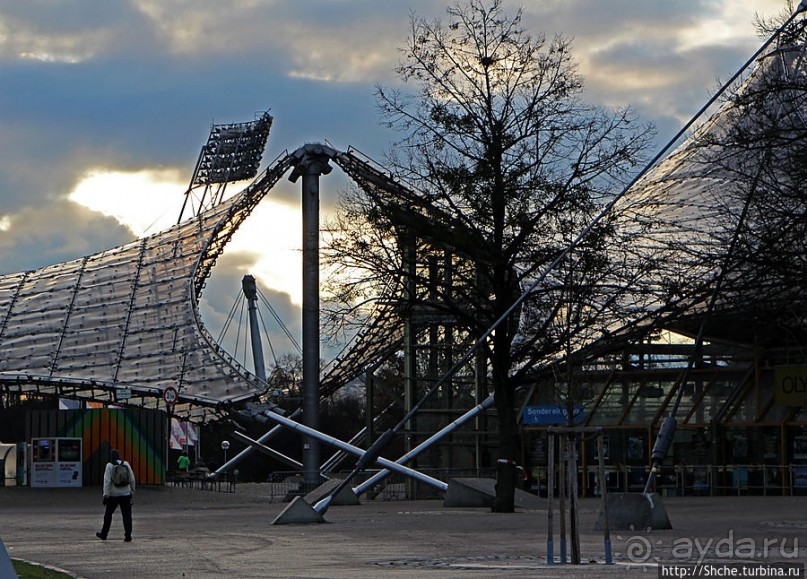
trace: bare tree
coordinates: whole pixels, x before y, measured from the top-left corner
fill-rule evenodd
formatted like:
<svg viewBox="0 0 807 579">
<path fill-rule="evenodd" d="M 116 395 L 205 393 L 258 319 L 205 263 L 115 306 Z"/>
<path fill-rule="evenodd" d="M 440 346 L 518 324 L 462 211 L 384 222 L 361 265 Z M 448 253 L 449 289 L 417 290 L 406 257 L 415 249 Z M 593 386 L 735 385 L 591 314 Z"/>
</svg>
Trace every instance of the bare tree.
<svg viewBox="0 0 807 579">
<path fill-rule="evenodd" d="M 331 248 L 331 258 L 350 278 L 334 292 L 344 311 L 380 297 L 399 302 L 402 308 L 418 303 L 448 312 L 473 335 L 482 335 L 519 298 L 525 287 L 563 250 L 571 235 L 588 222 L 636 164 L 653 133 L 648 126 L 638 126 L 630 110 L 607 111 L 582 102 L 583 82 L 572 59 L 571 41 L 563 37 L 530 36 L 522 27 L 522 11 L 507 16 L 499 1 L 470 0 L 447 9 L 448 22 L 429 22 L 412 14 L 411 28 L 397 72 L 403 83 L 417 91 L 378 87 L 377 98 L 385 123 L 404 135 L 388 155 L 387 164 L 419 193 L 370 198 L 355 190 L 346 197 Z M 563 345 L 546 320 L 569 312 L 549 292 L 538 292 L 523 308 L 495 330 L 486 349 L 497 409 L 500 443 L 495 511 L 512 512 L 518 451 L 515 389 L 516 337 L 529 345 L 521 351 L 553 352 Z M 421 267 L 407 267 L 407 257 L 413 249 L 419 264 L 431 254 L 450 254 L 451 284 L 434 284 Z M 587 240 L 589 251 L 606 242 L 611 232 L 605 222 Z M 576 321 L 584 325 L 597 318 L 596 306 Z M 595 252 L 581 250 L 579 264 Z M 531 331 L 525 339 L 524 328 L 545 328 L 546 332 Z M 577 289 L 594 287 L 590 276 Z M 431 282 L 431 291 L 410 291 Z"/>
<path fill-rule="evenodd" d="M 302 357 L 296 354 L 283 354 L 276 362 L 270 373 L 269 382 L 272 388 L 279 391 L 282 398 L 291 400 L 293 405 L 302 398 Z"/>
</svg>

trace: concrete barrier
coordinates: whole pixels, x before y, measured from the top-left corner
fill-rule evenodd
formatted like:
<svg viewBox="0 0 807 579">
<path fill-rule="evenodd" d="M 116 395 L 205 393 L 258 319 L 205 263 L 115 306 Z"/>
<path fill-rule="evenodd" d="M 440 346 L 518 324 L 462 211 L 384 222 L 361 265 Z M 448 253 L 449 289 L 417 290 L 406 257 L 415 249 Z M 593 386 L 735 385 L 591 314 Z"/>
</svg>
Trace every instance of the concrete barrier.
<svg viewBox="0 0 807 579">
<path fill-rule="evenodd" d="M 608 493 L 606 497 L 607 504 L 609 528 L 613 530 L 630 530 L 641 531 L 651 529 L 673 529 L 660 495 L 656 493 L 648 495 L 641 493 Z M 596 532 L 602 530 L 602 511 L 598 509 L 597 517 L 594 528 Z"/>
<path fill-rule="evenodd" d="M 451 478 L 449 482 L 443 505 L 447 507 L 492 507 L 496 494 L 496 480 L 487 478 Z M 546 500 L 520 489 L 516 489 L 515 500 L 515 506 L 519 508 L 533 509 L 546 507 Z"/>
</svg>

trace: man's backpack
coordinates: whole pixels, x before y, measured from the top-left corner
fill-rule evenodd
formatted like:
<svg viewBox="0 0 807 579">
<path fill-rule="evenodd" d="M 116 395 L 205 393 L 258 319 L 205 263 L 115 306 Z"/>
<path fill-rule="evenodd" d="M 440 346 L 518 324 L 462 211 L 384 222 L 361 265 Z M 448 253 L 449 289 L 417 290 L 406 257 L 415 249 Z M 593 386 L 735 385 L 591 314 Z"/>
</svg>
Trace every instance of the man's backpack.
<svg viewBox="0 0 807 579">
<path fill-rule="evenodd" d="M 129 467 L 122 462 L 118 464 L 113 464 L 113 467 L 111 475 L 111 481 L 114 486 L 119 487 L 129 486 L 130 482 Z"/>
</svg>

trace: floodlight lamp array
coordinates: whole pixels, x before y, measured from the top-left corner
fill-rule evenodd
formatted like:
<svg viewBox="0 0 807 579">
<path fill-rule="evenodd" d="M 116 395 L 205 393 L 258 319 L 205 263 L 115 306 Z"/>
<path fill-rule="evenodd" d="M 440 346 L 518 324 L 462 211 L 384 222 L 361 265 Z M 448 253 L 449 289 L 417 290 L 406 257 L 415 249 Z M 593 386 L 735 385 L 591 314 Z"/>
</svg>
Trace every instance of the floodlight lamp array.
<svg viewBox="0 0 807 579">
<path fill-rule="evenodd" d="M 267 112 L 258 119 L 250 122 L 216 125 L 212 127 L 207 143 L 203 146 L 194 180 L 193 185 L 203 185 L 215 183 L 224 183 L 255 178 L 257 174 L 273 119 Z"/>
</svg>

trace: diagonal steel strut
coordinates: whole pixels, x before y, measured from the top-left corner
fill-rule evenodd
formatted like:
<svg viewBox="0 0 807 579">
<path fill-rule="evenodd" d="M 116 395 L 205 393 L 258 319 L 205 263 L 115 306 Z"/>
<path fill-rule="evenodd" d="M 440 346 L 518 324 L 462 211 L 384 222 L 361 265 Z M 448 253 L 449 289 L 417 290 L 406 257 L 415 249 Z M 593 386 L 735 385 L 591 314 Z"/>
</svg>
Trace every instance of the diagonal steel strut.
<svg viewBox="0 0 807 579">
<path fill-rule="evenodd" d="M 363 458 L 368 456 L 368 452 L 360 448 L 323 433 L 269 410 L 264 410 L 255 417 L 259 419 L 263 417 L 304 435 L 316 439 Z M 384 468 L 394 471 L 429 485 L 445 493 L 448 487 L 446 483 L 420 472 L 379 456 L 375 456 L 374 461 Z"/>
</svg>

